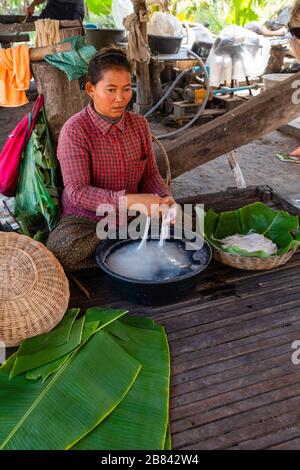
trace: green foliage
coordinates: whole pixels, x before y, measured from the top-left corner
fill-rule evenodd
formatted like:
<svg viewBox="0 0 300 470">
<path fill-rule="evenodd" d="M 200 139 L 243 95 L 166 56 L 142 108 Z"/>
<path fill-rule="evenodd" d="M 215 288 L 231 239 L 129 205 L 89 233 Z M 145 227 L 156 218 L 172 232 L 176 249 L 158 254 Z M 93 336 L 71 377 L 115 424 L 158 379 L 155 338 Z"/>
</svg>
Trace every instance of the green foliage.
<svg viewBox="0 0 300 470">
<path fill-rule="evenodd" d="M 178 0 L 180 1 L 172 0 L 171 5 L 172 13 L 177 15 L 180 20 L 185 20 L 193 22 L 198 22 L 205 25 L 206 24 L 212 32 L 219 33 L 227 24 L 234 24 L 242 26 L 251 21 L 263 21 L 277 15 L 286 4 L 286 0 L 282 0 L 279 5 L 277 0 L 227 0 Z"/>
<path fill-rule="evenodd" d="M 112 4 L 112 0 L 86 0 L 86 4 L 89 12 L 90 20 L 94 22 L 99 24 L 102 28 L 114 28 L 115 26 L 114 20 L 111 14 Z"/>
<path fill-rule="evenodd" d="M 274 242 L 278 248 L 277 254 L 280 255 L 289 251 L 296 245 L 300 244 L 299 224 L 299 220 L 297 216 L 293 216 L 284 211 L 278 211 L 274 210 L 260 202 L 256 202 L 235 211 L 230 211 L 217 214 L 211 209 L 205 214 L 205 237 L 212 246 L 217 249 L 223 249 L 221 240 L 228 236 L 237 234 L 246 235 L 251 231 L 263 235 Z M 226 252 L 238 252 L 244 256 L 250 256 L 250 253 L 234 248 L 228 248 L 223 250 Z M 251 256 L 262 257 L 268 256 L 265 252 L 254 252 Z"/>
</svg>

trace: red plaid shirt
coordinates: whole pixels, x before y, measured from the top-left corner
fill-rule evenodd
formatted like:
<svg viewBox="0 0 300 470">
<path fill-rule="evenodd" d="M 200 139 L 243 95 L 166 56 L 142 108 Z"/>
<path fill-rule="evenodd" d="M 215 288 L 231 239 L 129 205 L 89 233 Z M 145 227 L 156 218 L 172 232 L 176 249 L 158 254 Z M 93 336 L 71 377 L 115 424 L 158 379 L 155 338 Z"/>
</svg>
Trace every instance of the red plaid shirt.
<svg viewBox="0 0 300 470">
<path fill-rule="evenodd" d="M 87 107 L 69 119 L 62 128 L 59 138 L 57 153 L 61 168 L 64 185 L 62 200 L 62 216 L 71 215 L 97 220 L 96 211 L 99 205 L 103 203 L 113 204 L 118 209 L 119 197 L 134 193 L 156 193 L 161 196 L 170 195 L 169 191 L 158 171 L 154 154 L 150 130 L 147 121 L 141 116 L 126 111 L 120 120 L 115 125 L 108 122 L 96 113 L 91 102 Z"/>
</svg>

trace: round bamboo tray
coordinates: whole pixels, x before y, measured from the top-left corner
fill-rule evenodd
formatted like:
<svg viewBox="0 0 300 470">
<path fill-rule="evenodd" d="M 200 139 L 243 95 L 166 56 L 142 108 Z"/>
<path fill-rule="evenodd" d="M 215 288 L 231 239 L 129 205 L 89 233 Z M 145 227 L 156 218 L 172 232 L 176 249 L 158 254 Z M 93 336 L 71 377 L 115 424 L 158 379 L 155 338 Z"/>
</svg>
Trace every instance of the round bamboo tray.
<svg viewBox="0 0 300 470">
<path fill-rule="evenodd" d="M 277 256 L 266 258 L 247 257 L 225 252 L 221 250 L 213 249 L 213 258 L 217 261 L 221 263 L 238 269 L 247 270 L 270 270 L 286 264 L 297 250 L 297 247 L 295 247 L 287 253 Z"/>
<path fill-rule="evenodd" d="M 62 318 L 67 309 L 69 300 L 69 285 L 63 269 L 58 261 L 50 251 L 42 244 L 28 237 L 11 232 L 7 233 L 0 232 L 0 339 L 7 347 L 19 345 L 21 341 L 29 337 L 38 335 L 50 331 Z"/>
</svg>

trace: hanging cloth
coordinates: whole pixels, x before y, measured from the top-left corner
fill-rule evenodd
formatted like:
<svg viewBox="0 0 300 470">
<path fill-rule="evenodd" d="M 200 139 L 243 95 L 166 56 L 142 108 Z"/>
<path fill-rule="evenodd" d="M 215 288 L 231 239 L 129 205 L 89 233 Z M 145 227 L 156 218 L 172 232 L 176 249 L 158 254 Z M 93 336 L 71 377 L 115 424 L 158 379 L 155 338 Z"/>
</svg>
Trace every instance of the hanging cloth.
<svg viewBox="0 0 300 470">
<path fill-rule="evenodd" d="M 150 54 L 150 50 L 144 39 L 139 26 L 138 16 L 134 13 L 124 18 L 123 23 L 125 27 L 129 32 L 128 38 L 128 42 L 127 55 L 129 60 L 141 63 L 149 63 L 151 58 Z"/>
<path fill-rule="evenodd" d="M 29 88 L 31 76 L 30 69 L 30 63 L 29 48 L 27 44 L 23 44 L 16 47 L 5 49 L 0 49 L 0 106 L 7 107 L 17 107 L 28 103 L 25 91 Z"/>
<path fill-rule="evenodd" d="M 51 45 L 58 44 L 61 40 L 59 29 L 59 20 L 45 19 L 40 19 L 35 22 L 36 35 L 35 46 L 40 47 Z"/>
</svg>

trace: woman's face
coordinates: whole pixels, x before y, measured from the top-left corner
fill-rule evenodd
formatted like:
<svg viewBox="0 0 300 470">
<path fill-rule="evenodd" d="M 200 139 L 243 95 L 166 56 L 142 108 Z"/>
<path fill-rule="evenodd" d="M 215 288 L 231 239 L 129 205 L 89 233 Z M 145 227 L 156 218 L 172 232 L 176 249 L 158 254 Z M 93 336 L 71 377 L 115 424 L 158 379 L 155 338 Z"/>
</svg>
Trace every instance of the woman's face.
<svg viewBox="0 0 300 470">
<path fill-rule="evenodd" d="M 93 99 L 95 110 L 99 113 L 114 119 L 120 118 L 123 114 L 132 96 L 131 81 L 131 76 L 129 72 L 124 69 L 118 69 L 105 70 L 100 81 L 98 81 L 96 85 L 92 85 L 89 81 L 86 85 L 86 90 L 89 95 Z"/>
</svg>

